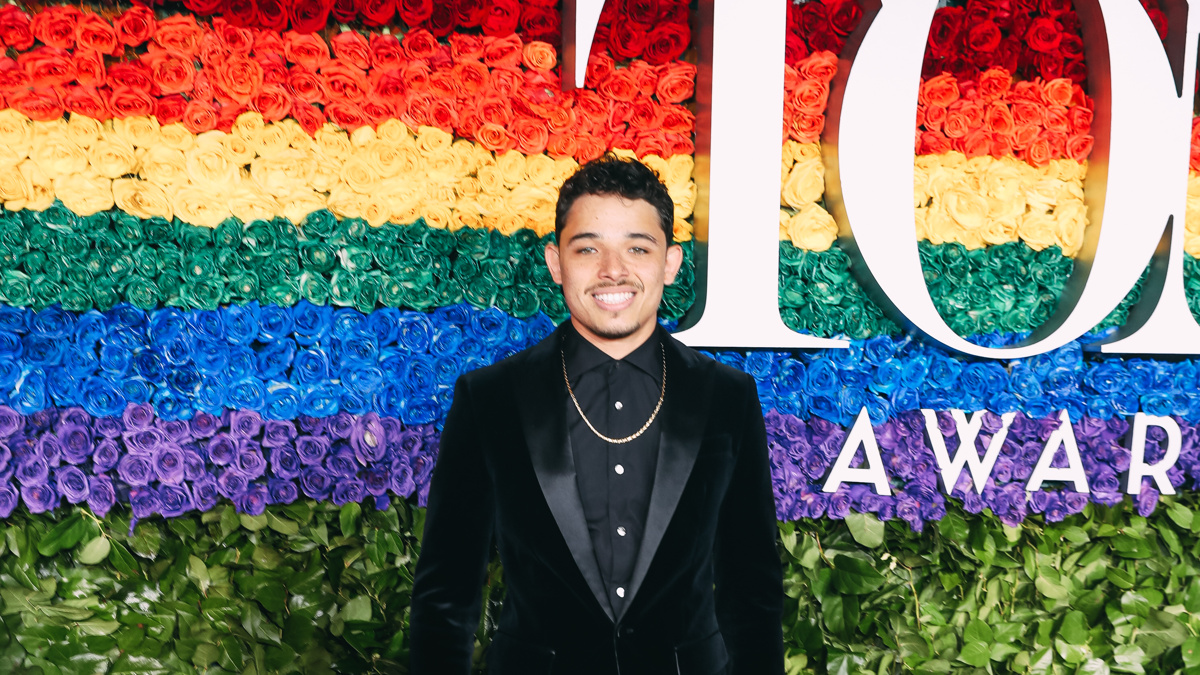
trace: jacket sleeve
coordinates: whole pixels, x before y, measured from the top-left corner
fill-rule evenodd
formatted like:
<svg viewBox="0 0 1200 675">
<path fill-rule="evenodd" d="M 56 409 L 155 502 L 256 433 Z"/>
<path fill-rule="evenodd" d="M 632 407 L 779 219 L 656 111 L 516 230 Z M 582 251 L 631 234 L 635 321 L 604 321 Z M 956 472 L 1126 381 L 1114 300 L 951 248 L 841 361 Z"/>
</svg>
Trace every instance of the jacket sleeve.
<svg viewBox="0 0 1200 675">
<path fill-rule="evenodd" d="M 459 378 L 441 439 L 438 458 L 432 475 L 421 550 L 414 577 L 410 619 L 410 674 L 415 675 L 468 675 L 471 671 L 474 637 L 481 615 L 481 590 L 490 554 L 493 523 L 492 491 L 477 431 L 482 422 L 475 411 L 465 379 Z"/>
<path fill-rule="evenodd" d="M 717 617 L 731 660 L 730 675 L 782 675 L 784 668 L 782 628 L 783 596 L 781 563 L 777 547 L 777 524 L 765 425 L 754 381 L 747 377 L 749 383 L 744 394 L 741 432 L 732 479 L 719 515 L 715 556 L 715 594 Z"/>
</svg>

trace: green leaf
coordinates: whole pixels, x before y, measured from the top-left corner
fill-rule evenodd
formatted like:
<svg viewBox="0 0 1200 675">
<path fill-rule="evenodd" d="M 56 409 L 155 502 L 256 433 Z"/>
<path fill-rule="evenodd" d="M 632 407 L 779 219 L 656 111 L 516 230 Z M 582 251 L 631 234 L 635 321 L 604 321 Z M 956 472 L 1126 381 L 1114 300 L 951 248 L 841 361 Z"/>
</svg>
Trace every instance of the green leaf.
<svg viewBox="0 0 1200 675">
<path fill-rule="evenodd" d="M 1122 610 L 1128 614 L 1144 617 L 1148 617 L 1152 606 L 1145 596 L 1139 593 L 1132 591 L 1127 591 L 1120 597 L 1120 605 Z"/>
<path fill-rule="evenodd" d="M 965 520 L 957 514 L 949 511 L 938 524 L 939 533 L 947 540 L 955 542 L 966 542 L 970 533 L 970 529 Z"/>
<path fill-rule="evenodd" d="M 268 511 L 266 514 L 267 524 L 270 528 L 282 534 L 289 536 L 295 535 L 299 533 L 299 526 L 295 521 L 281 518 L 273 513 Z"/>
<path fill-rule="evenodd" d="M 357 596 L 346 603 L 343 607 L 341 613 L 342 618 L 346 621 L 370 621 L 372 614 L 371 599 L 366 596 Z"/>
<path fill-rule="evenodd" d="M 248 530 L 257 532 L 265 528 L 268 524 L 267 517 L 262 514 L 255 516 L 244 514 L 239 514 L 239 522 L 241 526 Z"/>
<path fill-rule="evenodd" d="M 1089 634 L 1088 633 L 1089 629 L 1085 615 L 1080 611 L 1071 611 L 1064 617 L 1063 622 L 1059 630 L 1059 634 L 1068 644 L 1077 645 L 1084 645 L 1088 643 Z"/>
<path fill-rule="evenodd" d="M 834 569 L 832 579 L 835 588 L 843 593 L 858 594 L 868 593 L 877 589 L 884 584 L 885 579 L 873 566 L 870 562 L 848 554 L 837 555 L 833 562 Z"/>
<path fill-rule="evenodd" d="M 972 666 L 979 667 L 983 667 L 987 665 L 990 660 L 990 649 L 988 644 L 976 642 L 967 642 L 963 647 L 959 655 L 959 660 Z"/>
<path fill-rule="evenodd" d="M 120 573 L 129 576 L 140 576 L 140 569 L 135 559 L 125 546 L 117 542 L 113 542 L 111 547 L 110 558 L 114 568 Z"/>
<path fill-rule="evenodd" d="M 80 513 L 76 512 L 57 524 L 42 536 L 37 545 L 38 552 L 43 556 L 51 556 L 60 551 L 74 547 L 87 532 L 87 526 Z"/>
<path fill-rule="evenodd" d="M 1110 566 L 1105 570 L 1106 578 L 1117 587 L 1123 589 L 1129 589 L 1133 588 L 1135 581 L 1134 576 L 1122 568 L 1117 566 Z"/>
<path fill-rule="evenodd" d="M 1067 598 L 1069 594 L 1068 590 L 1057 580 L 1053 580 L 1045 576 L 1038 576 L 1035 582 L 1035 586 L 1039 592 L 1047 597 L 1058 600 L 1062 600 Z"/>
<path fill-rule="evenodd" d="M 357 530 L 358 523 L 361 513 L 361 506 L 356 502 L 346 503 L 341 509 L 339 518 L 340 526 L 343 536 L 348 537 L 354 536 Z"/>
<path fill-rule="evenodd" d="M 1176 502 L 1169 507 L 1166 512 L 1169 518 L 1179 527 L 1185 530 L 1190 530 L 1194 521 L 1194 515 L 1191 509 L 1180 503 Z"/>
<path fill-rule="evenodd" d="M 201 559 L 193 555 L 188 557 L 187 576 L 193 579 L 199 588 L 202 594 L 206 594 L 211 583 L 211 579 L 207 567 Z"/>
<path fill-rule="evenodd" d="M 1110 675 L 1110 668 L 1103 660 L 1096 658 L 1092 658 L 1083 663 L 1076 672 L 1076 675 Z"/>
<path fill-rule="evenodd" d="M 973 619 L 968 623 L 963 636 L 964 645 L 972 643 L 977 643 L 988 644 L 994 641 L 993 629 L 986 623 L 978 619 Z"/>
<path fill-rule="evenodd" d="M 1183 661 L 1185 666 L 1191 668 L 1200 666 L 1200 639 L 1195 636 L 1190 636 L 1181 646 L 1181 650 Z"/>
<path fill-rule="evenodd" d="M 94 565 L 99 563 L 107 558 L 111 550 L 111 541 L 105 536 L 98 536 L 85 544 L 75 555 L 76 561 L 82 564 L 89 565 Z"/>
<path fill-rule="evenodd" d="M 844 518 L 853 538 L 861 545 L 870 548 L 880 547 L 884 540 L 885 525 L 874 514 L 850 513 Z"/>
</svg>

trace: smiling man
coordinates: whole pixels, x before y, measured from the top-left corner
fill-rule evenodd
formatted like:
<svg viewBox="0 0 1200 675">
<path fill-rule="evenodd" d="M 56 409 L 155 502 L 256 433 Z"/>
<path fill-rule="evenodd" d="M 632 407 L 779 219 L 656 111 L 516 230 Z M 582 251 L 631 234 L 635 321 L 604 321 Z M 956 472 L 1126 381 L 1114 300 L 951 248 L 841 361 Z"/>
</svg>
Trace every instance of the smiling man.
<svg viewBox="0 0 1200 675">
<path fill-rule="evenodd" d="M 764 425 L 753 378 L 704 357 L 673 339 L 655 320 L 664 285 L 673 283 L 684 255 L 672 241 L 673 203 L 660 179 L 640 162 L 609 157 L 587 164 L 562 185 L 557 209 L 556 240 L 544 250 L 549 271 L 561 288 L 572 317 L 542 343 L 492 366 L 462 376 L 457 384 L 433 477 L 411 608 L 411 674 L 420 675 L 470 674 L 484 575 L 494 537 L 503 564 L 506 595 L 497 630 L 485 656 L 490 675 L 778 675 L 783 673 L 781 568 L 776 547 L 775 514 Z"/>
</svg>

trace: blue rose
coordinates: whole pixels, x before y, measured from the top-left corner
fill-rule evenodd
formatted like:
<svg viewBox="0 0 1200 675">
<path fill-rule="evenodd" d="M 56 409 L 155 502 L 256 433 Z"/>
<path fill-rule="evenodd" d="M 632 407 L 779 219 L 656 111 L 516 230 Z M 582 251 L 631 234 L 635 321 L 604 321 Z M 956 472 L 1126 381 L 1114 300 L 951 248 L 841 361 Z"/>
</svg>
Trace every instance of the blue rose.
<svg viewBox="0 0 1200 675">
<path fill-rule="evenodd" d="M 265 413 L 268 418 L 276 420 L 287 420 L 294 419 L 300 411 L 301 403 L 301 391 L 293 385 L 286 383 L 272 383 L 267 392 Z"/>
<path fill-rule="evenodd" d="M 25 372 L 22 379 L 11 396 L 9 405 L 22 414 L 30 414 L 44 409 L 47 405 L 46 377 L 44 372 L 40 369 L 32 369 Z"/>
<path fill-rule="evenodd" d="M 874 371 L 873 376 L 868 388 L 872 391 L 886 396 L 894 392 L 900 384 L 903 368 L 901 361 L 896 358 L 882 362 Z"/>
<path fill-rule="evenodd" d="M 151 343 L 156 346 L 161 346 L 182 335 L 190 335 L 190 331 L 185 317 L 182 312 L 174 308 L 164 308 L 151 313 L 148 330 Z"/>
<path fill-rule="evenodd" d="M 1071 369 L 1063 368 L 1053 368 L 1046 376 L 1043 382 L 1043 390 L 1048 394 L 1052 396 L 1067 396 L 1078 391 L 1078 381 L 1076 371 Z"/>
<path fill-rule="evenodd" d="M 863 404 L 866 408 L 872 424 L 877 425 L 883 425 L 889 418 L 891 413 L 890 406 L 887 400 L 877 396 L 865 395 Z"/>
<path fill-rule="evenodd" d="M 327 353 L 319 347 L 311 347 L 297 353 L 293 360 L 293 366 L 291 374 L 292 380 L 299 384 L 316 384 L 324 382 L 330 378 L 330 361 Z"/>
<path fill-rule="evenodd" d="M 37 312 L 30 323 L 30 332 L 44 336 L 61 338 L 67 336 L 73 332 L 75 321 L 74 316 L 57 305 L 53 305 Z"/>
<path fill-rule="evenodd" d="M 260 308 L 258 319 L 258 335 L 257 339 L 261 342 L 266 342 L 287 337 L 293 332 L 294 325 L 292 315 L 289 309 L 273 305 L 267 305 Z"/>
<path fill-rule="evenodd" d="M 930 365 L 929 357 L 925 355 L 915 355 L 904 363 L 900 378 L 900 386 L 909 389 L 915 390 L 922 387 L 928 374 Z"/>
<path fill-rule="evenodd" d="M 831 360 L 823 358 L 817 358 L 812 361 L 807 368 L 806 376 L 807 392 L 813 396 L 833 396 L 840 388 L 839 372 Z"/>
<path fill-rule="evenodd" d="M 1028 399 L 1040 397 L 1044 394 L 1040 380 L 1034 371 L 1022 365 L 1014 368 L 1009 380 L 1009 389 L 1016 395 L 1024 399 Z"/>
<path fill-rule="evenodd" d="M 114 327 L 120 326 L 137 331 L 146 326 L 146 313 L 142 310 L 126 303 L 121 303 L 113 307 L 106 315 L 109 321 Z"/>
<path fill-rule="evenodd" d="M 470 335 L 468 335 L 463 338 L 455 352 L 455 356 L 463 358 L 476 357 L 481 357 L 487 350 L 483 342 Z"/>
<path fill-rule="evenodd" d="M 936 352 L 931 355 L 928 374 L 928 385 L 936 389 L 948 389 L 956 385 L 960 374 L 963 368 L 961 363 Z"/>
<path fill-rule="evenodd" d="M 0 358 L 0 392 L 6 392 L 12 389 L 20 379 L 22 372 L 20 364 L 14 360 L 6 358 Z"/>
<path fill-rule="evenodd" d="M 202 380 L 201 374 L 194 365 L 189 364 L 177 367 L 168 373 L 166 380 L 168 386 L 173 390 L 183 396 L 189 396 L 194 394 Z"/>
<path fill-rule="evenodd" d="M 141 377 L 147 380 L 153 381 L 157 381 L 162 379 L 164 372 L 164 367 L 158 355 L 152 350 L 145 347 L 134 352 L 133 357 L 133 366 L 136 373 Z"/>
<path fill-rule="evenodd" d="M 530 319 L 526 325 L 526 346 L 530 346 L 539 342 L 546 338 L 554 331 L 555 327 L 554 323 L 543 313 L 539 312 Z"/>
<path fill-rule="evenodd" d="M 490 307 L 483 310 L 472 313 L 470 320 L 470 333 L 489 347 L 493 347 L 505 340 L 508 332 L 508 316 L 501 310 L 495 307 Z"/>
<path fill-rule="evenodd" d="M 23 333 L 28 330 L 31 312 L 26 309 L 8 306 L 0 306 L 0 331 L 5 331 Z"/>
<path fill-rule="evenodd" d="M 368 331 L 367 318 L 357 310 L 349 307 L 344 307 L 336 310 L 332 316 L 331 334 L 334 339 L 342 339 L 355 333 Z"/>
<path fill-rule="evenodd" d="M 856 341 L 851 341 L 846 349 L 835 349 L 829 350 L 829 357 L 839 368 L 848 369 L 857 369 L 863 367 L 863 343 Z"/>
<path fill-rule="evenodd" d="M 456 354 L 464 336 L 462 329 L 454 325 L 435 325 L 429 352 L 435 356 L 447 356 Z"/>
<path fill-rule="evenodd" d="M 398 417 L 406 424 L 410 425 L 425 424 L 431 424 L 440 419 L 442 409 L 437 399 L 431 396 L 421 396 L 413 395 L 404 398 L 400 404 Z"/>
<path fill-rule="evenodd" d="M 90 310 L 79 316 L 75 323 L 73 334 L 73 340 L 79 346 L 87 348 L 93 346 L 105 336 L 109 330 L 108 321 L 105 315 L 95 310 Z"/>
<path fill-rule="evenodd" d="M 295 341 L 301 345 L 307 346 L 319 343 L 330 335 L 333 317 L 333 307 L 315 305 L 306 300 L 302 300 L 292 308 L 292 316 L 294 324 Z"/>
<path fill-rule="evenodd" d="M 240 379 L 228 385 L 227 397 L 230 408 L 245 410 L 261 411 L 266 405 L 266 389 L 264 383 L 259 378 L 250 376 Z"/>
<path fill-rule="evenodd" d="M 437 382 L 443 384 L 454 384 L 462 372 L 462 368 L 459 362 L 455 359 L 448 357 L 438 357 L 433 364 L 433 368 Z"/>
<path fill-rule="evenodd" d="M 1147 414 L 1158 416 L 1167 416 L 1172 414 L 1174 410 L 1174 402 L 1172 396 L 1167 392 L 1155 392 L 1141 396 L 1141 407 Z"/>
<path fill-rule="evenodd" d="M 397 321 L 397 340 L 400 346 L 411 352 L 420 353 L 427 352 L 431 348 L 434 332 L 434 326 L 424 314 L 410 312 L 402 315 Z"/>
<path fill-rule="evenodd" d="M 215 310 L 199 310 L 188 312 L 186 318 L 193 334 L 196 338 L 221 342 L 225 340 L 225 332 L 222 312 Z"/>
<path fill-rule="evenodd" d="M 773 352 L 761 350 L 754 350 L 748 352 L 745 357 L 743 365 L 744 370 L 757 380 L 768 380 L 772 378 L 776 368 L 776 356 Z M 787 355 L 780 355 L 783 359 Z"/>
<path fill-rule="evenodd" d="M 810 396 L 809 399 L 808 407 L 812 414 L 827 420 L 836 421 L 840 416 L 838 401 L 834 396 L 820 394 Z"/>
<path fill-rule="evenodd" d="M 163 388 L 156 391 L 151 400 L 158 411 L 160 418 L 167 420 L 177 420 L 189 418 L 193 412 L 189 399 L 170 389 Z"/>
<path fill-rule="evenodd" d="M 303 397 L 299 410 L 301 414 L 313 417 L 324 417 L 336 414 L 340 408 L 340 391 L 332 384 L 316 384 L 308 387 Z"/>
<path fill-rule="evenodd" d="M 523 349 L 528 339 L 526 324 L 521 320 L 513 317 L 509 317 L 506 338 L 506 343 L 510 346 L 518 350 Z"/>
<path fill-rule="evenodd" d="M 334 358 L 343 368 L 349 365 L 368 366 L 375 366 L 379 359 L 379 351 L 373 334 L 363 331 L 356 331 L 346 335 L 339 340 L 335 340 L 333 350 Z"/>
<path fill-rule="evenodd" d="M 373 310 L 367 317 L 367 330 L 375 336 L 377 343 L 381 346 L 391 345 L 397 340 L 399 333 L 399 323 L 401 319 L 401 312 L 397 309 L 389 307 Z"/>
<path fill-rule="evenodd" d="M 0 331 L 0 357 L 17 359 L 22 356 L 24 349 L 22 338 L 16 333 L 9 331 Z"/>
<path fill-rule="evenodd" d="M 257 302 L 252 302 L 244 306 L 232 305 L 219 310 L 222 315 L 222 320 L 225 330 L 225 338 L 231 343 L 237 345 L 249 345 L 257 337 L 259 330 L 259 324 L 260 310 Z"/>
<path fill-rule="evenodd" d="M 35 367 L 48 367 L 58 365 L 62 362 L 63 356 L 69 343 L 65 340 L 46 335 L 30 334 L 21 339 L 24 361 Z"/>
<path fill-rule="evenodd" d="M 192 400 L 192 404 L 195 409 L 211 415 L 219 415 L 224 408 L 228 393 L 227 388 L 223 381 L 214 377 L 206 377 L 199 385 Z"/>
<path fill-rule="evenodd" d="M 438 308 L 432 314 L 434 320 L 439 323 L 456 325 L 460 327 L 464 327 L 469 324 L 472 312 L 476 310 L 466 304 L 461 303 L 459 304 Z"/>
<path fill-rule="evenodd" d="M 356 394 L 368 399 L 373 398 L 373 394 L 382 387 L 384 379 L 381 369 L 372 366 L 358 368 L 344 369 L 340 374 L 341 382 Z"/>
<path fill-rule="evenodd" d="M 890 361 L 896 351 L 896 345 L 890 336 L 885 335 L 881 335 L 868 339 L 863 345 L 863 359 L 869 363 L 878 366 Z"/>
<path fill-rule="evenodd" d="M 899 387 L 890 395 L 892 411 L 900 412 L 916 410 L 921 407 L 920 396 L 917 390 L 904 387 Z"/>
<path fill-rule="evenodd" d="M 98 359 L 94 350 L 72 349 L 67 349 L 64 353 L 62 363 L 62 368 L 67 374 L 77 378 L 93 374 L 98 367 Z"/>
<path fill-rule="evenodd" d="M 216 375 L 225 370 L 229 361 L 229 349 L 227 343 L 210 339 L 199 339 L 194 344 L 192 358 L 196 368 L 205 375 Z"/>
<path fill-rule="evenodd" d="M 994 412 L 999 413 L 1016 412 L 1021 410 L 1021 402 L 1014 394 L 1005 391 L 1001 391 L 994 394 L 988 399 L 987 408 Z"/>
<path fill-rule="evenodd" d="M 291 365 L 296 352 L 296 344 L 293 340 L 285 338 L 270 341 L 259 349 L 256 356 L 257 375 L 264 380 L 271 380 L 283 376 Z"/>
<path fill-rule="evenodd" d="M 1050 356 L 1054 363 L 1055 367 L 1071 369 L 1077 369 L 1081 367 L 1083 362 L 1082 346 L 1078 343 L 1073 341 L 1051 352 Z"/>
</svg>

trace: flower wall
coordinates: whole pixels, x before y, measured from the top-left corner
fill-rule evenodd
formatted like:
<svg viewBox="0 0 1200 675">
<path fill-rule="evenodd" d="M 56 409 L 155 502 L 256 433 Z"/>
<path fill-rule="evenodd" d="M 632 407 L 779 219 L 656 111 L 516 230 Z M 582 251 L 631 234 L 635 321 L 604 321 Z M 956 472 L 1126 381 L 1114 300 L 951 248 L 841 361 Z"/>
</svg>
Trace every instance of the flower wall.
<svg viewBox="0 0 1200 675">
<path fill-rule="evenodd" d="M 456 377 L 535 344 L 568 315 L 540 256 L 551 238 L 557 187 L 582 163 L 608 152 L 639 157 L 662 176 L 675 203 L 675 240 L 685 248 L 685 268 L 665 295 L 659 319 L 672 328 L 693 304 L 692 230 L 696 67 L 691 41 L 696 8 L 673 0 L 630 0 L 606 4 L 583 88 L 562 92 L 559 77 L 560 12 L 544 0 L 190 0 L 121 6 L 5 5 L 0 22 L 0 347 L 0 664 L 53 672 L 392 672 L 404 662 L 407 595 L 440 431 Z M 1093 661 L 1186 660 L 1176 623 L 1157 624 L 1159 644 L 1086 638 L 1088 653 L 1029 632 L 1002 640 L 1024 622 L 1014 608 L 984 642 L 1026 645 L 969 653 L 954 605 L 970 595 L 950 570 L 1022 555 L 1012 532 L 1036 531 L 1040 547 L 1025 579 L 995 581 L 1016 596 L 1032 590 L 1062 604 L 1038 609 L 1058 632 L 1068 605 L 1086 613 L 1083 629 L 1101 620 L 1075 594 L 1098 592 L 1091 571 L 1076 589 L 1040 570 L 1055 530 L 1122 517 L 1130 533 L 1169 520 L 1191 536 L 1190 492 L 1200 486 L 1200 371 L 1191 359 L 1098 358 L 1082 347 L 1124 323 L 1140 287 L 1088 336 L 1046 355 L 992 362 L 953 355 L 900 330 L 857 284 L 825 204 L 820 140 L 838 53 L 863 17 L 855 0 L 789 2 L 780 199 L 780 312 L 793 330 L 854 340 L 847 351 L 716 353 L 713 357 L 755 376 L 767 422 L 782 546 L 789 573 L 788 659 L 791 669 L 898 669 L 1073 667 Z M 936 11 L 914 121 L 916 235 L 932 301 L 956 332 L 984 345 L 1010 345 L 1050 318 L 1088 226 L 1082 191 L 1094 139 L 1079 21 L 1069 0 L 973 0 Z M 933 409 L 953 454 L 958 440 L 949 410 L 983 411 L 981 451 L 1007 412 L 1016 416 L 986 485 L 964 478 L 944 492 L 920 409 Z M 1168 477 L 1183 501 L 1161 495 L 1150 480 L 1127 496 L 1129 414 L 1173 416 L 1182 427 L 1183 451 Z M 857 413 L 866 408 L 873 424 L 893 494 L 859 485 L 821 491 Z M 1024 488 L 1063 409 L 1071 418 L 1091 492 L 1055 483 L 1029 494 Z M 1200 315 L 1200 194 L 1198 187 L 1187 217 L 1187 292 L 1193 314 Z M 915 627 L 864 610 L 891 593 L 917 604 Z M 1175 605 L 1127 564 L 1117 588 L 1136 588 L 1149 605 Z M 493 565 L 479 641 L 486 646 L 503 586 Z M 931 538 L 970 549 L 921 562 L 913 558 Z M 1190 184 L 1200 185 L 1200 136 L 1194 134 Z M 1152 430 L 1146 461 L 1162 459 L 1164 435 Z M 1167 15 L 1147 0 L 1147 14 L 1165 38 Z M 918 589 L 919 566 L 945 567 Z"/>
</svg>

